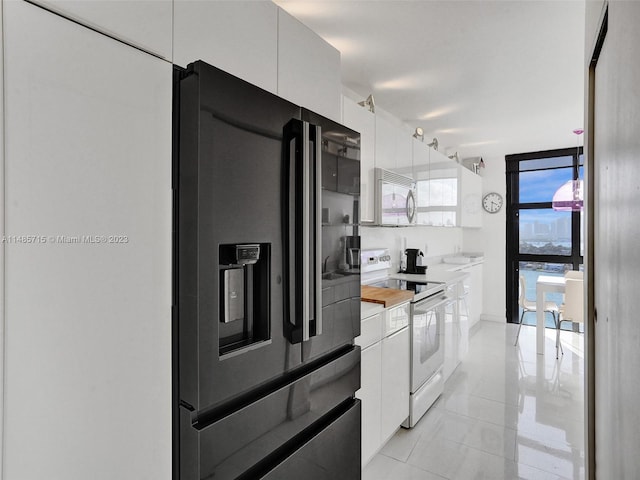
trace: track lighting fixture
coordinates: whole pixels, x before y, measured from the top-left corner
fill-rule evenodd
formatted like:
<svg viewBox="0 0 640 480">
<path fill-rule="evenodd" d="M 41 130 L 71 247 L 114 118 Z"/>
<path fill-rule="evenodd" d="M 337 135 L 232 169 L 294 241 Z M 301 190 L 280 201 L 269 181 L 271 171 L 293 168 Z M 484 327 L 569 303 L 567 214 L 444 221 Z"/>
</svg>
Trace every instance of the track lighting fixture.
<svg viewBox="0 0 640 480">
<path fill-rule="evenodd" d="M 374 98 L 372 94 L 370 94 L 366 99 L 358 103 L 361 106 L 366 107 L 368 108 L 370 112 L 375 113 L 375 103 Z"/>
</svg>

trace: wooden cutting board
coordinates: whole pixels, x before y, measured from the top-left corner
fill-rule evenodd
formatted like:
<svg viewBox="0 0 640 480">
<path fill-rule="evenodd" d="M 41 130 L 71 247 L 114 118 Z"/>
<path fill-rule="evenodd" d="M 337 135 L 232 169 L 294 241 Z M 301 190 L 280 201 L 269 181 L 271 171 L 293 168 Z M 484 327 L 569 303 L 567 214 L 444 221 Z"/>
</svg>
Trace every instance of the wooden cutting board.
<svg viewBox="0 0 640 480">
<path fill-rule="evenodd" d="M 381 304 L 385 306 L 385 308 L 411 300 L 415 294 L 411 291 L 369 286 L 361 286 L 361 300 L 364 301 Z"/>
</svg>

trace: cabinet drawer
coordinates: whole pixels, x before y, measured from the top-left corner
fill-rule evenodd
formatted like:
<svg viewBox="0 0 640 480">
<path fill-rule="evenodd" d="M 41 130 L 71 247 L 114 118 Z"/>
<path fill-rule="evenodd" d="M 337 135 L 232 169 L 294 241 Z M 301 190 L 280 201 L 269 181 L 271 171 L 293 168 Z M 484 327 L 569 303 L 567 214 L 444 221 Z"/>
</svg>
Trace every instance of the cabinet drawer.
<svg viewBox="0 0 640 480">
<path fill-rule="evenodd" d="M 388 336 L 401 329 L 409 325 L 410 309 L 410 303 L 406 303 L 389 308 L 384 313 L 383 336 Z"/>
<path fill-rule="evenodd" d="M 382 313 L 378 313 L 361 321 L 361 335 L 356 339 L 355 343 L 363 348 L 365 348 L 381 340 L 382 330 Z"/>
</svg>

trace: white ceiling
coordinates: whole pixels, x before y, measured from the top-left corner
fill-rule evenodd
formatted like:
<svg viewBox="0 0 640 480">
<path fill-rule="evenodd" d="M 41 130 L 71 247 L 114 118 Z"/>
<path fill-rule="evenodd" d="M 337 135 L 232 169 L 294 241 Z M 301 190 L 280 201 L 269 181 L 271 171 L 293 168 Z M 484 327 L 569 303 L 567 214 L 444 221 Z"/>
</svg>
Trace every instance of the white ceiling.
<svg viewBox="0 0 640 480">
<path fill-rule="evenodd" d="M 449 154 L 458 151 L 461 158 L 476 156 L 491 157 L 514 153 L 575 146 L 577 139 L 572 131 L 583 126 L 584 1 L 537 1 L 525 0 L 497 1 L 450 1 L 274 0 L 278 5 L 300 20 L 341 52 L 343 85 L 364 97 L 373 92 L 376 104 L 413 127 L 422 126 L 426 139 L 438 137 L 441 152 Z"/>
</svg>

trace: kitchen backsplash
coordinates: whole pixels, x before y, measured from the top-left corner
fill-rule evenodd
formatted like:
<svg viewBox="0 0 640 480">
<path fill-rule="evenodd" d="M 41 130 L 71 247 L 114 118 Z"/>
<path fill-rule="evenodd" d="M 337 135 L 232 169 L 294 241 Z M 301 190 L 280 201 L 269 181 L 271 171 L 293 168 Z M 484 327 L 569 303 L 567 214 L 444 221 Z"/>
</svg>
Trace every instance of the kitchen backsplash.
<svg viewBox="0 0 640 480">
<path fill-rule="evenodd" d="M 370 248 L 385 247 L 389 249 L 392 259 L 392 269 L 399 270 L 400 254 L 402 248 L 417 248 L 423 251 L 427 263 L 431 263 L 430 259 L 437 257 L 439 262 L 441 256 L 452 255 L 461 250 L 463 245 L 463 228 L 417 227 L 396 228 L 363 226 L 361 230 L 361 242 L 362 248 Z"/>
</svg>

